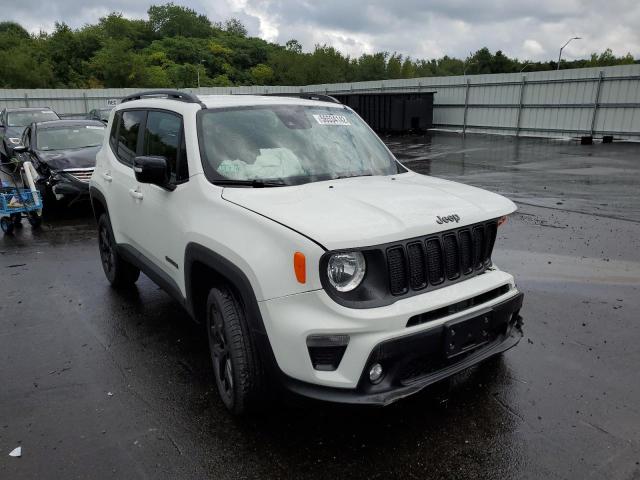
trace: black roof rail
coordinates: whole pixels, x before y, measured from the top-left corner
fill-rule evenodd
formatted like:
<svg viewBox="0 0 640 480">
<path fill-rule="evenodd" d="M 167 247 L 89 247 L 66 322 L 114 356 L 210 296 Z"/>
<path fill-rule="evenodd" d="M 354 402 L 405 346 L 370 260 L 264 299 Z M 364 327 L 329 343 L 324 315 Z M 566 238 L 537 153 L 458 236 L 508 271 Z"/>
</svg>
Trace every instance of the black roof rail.
<svg viewBox="0 0 640 480">
<path fill-rule="evenodd" d="M 320 94 L 305 92 L 299 93 L 267 93 L 262 95 L 273 96 L 288 97 L 319 101 L 335 103 L 342 104 L 335 97 L 325 94 Z"/>
<path fill-rule="evenodd" d="M 150 91 L 145 91 L 129 95 L 121 99 L 120 103 L 141 99 L 145 97 L 165 97 L 169 99 L 190 103 L 197 103 L 204 109 L 206 109 L 206 105 L 196 96 L 190 93 L 177 90 L 152 90 Z"/>
</svg>

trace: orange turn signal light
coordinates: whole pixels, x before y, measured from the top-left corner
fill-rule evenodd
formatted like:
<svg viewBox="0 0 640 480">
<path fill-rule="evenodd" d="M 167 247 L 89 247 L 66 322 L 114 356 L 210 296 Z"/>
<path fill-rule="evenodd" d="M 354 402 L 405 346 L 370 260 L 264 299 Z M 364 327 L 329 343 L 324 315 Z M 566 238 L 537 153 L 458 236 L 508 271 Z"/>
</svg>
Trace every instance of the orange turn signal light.
<svg viewBox="0 0 640 480">
<path fill-rule="evenodd" d="M 294 270 L 297 281 L 302 284 L 306 283 L 306 262 L 305 255 L 297 250 L 294 254 Z"/>
</svg>

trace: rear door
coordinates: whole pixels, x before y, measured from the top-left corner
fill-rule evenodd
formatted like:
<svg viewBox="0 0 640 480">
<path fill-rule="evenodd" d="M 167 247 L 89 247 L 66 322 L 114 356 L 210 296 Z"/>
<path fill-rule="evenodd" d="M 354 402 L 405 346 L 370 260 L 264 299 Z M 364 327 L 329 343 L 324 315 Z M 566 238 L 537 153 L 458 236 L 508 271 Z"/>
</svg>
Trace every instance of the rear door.
<svg viewBox="0 0 640 480">
<path fill-rule="evenodd" d="M 136 223 L 139 213 L 142 195 L 139 190 L 133 171 L 133 162 L 140 149 L 141 139 L 140 135 L 146 116 L 146 110 L 136 109 L 134 110 L 120 110 L 115 116 L 109 142 L 110 146 L 107 153 L 108 161 L 101 165 L 98 172 L 107 194 L 111 224 L 118 243 L 127 244 L 137 249 L 141 248 L 135 236 Z"/>
</svg>

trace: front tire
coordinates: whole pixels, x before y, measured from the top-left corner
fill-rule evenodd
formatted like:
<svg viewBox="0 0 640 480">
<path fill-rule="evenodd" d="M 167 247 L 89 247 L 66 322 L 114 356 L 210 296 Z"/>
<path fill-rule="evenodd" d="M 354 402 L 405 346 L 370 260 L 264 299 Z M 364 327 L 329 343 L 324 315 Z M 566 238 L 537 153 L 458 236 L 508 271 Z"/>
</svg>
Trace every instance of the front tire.
<svg viewBox="0 0 640 480">
<path fill-rule="evenodd" d="M 216 384 L 221 398 L 228 410 L 237 415 L 259 410 L 266 404 L 269 397 L 266 386 L 266 377 L 246 321 L 244 308 L 231 291 L 225 287 L 215 287 L 210 290 L 207 300 L 206 313 L 206 325 L 211 356 Z"/>
<path fill-rule="evenodd" d="M 115 240 L 109 219 L 106 213 L 101 215 L 98 221 L 98 238 L 101 261 L 105 275 L 113 287 L 119 288 L 132 286 L 138 280 L 141 271 L 121 257 L 118 253 Z"/>
</svg>

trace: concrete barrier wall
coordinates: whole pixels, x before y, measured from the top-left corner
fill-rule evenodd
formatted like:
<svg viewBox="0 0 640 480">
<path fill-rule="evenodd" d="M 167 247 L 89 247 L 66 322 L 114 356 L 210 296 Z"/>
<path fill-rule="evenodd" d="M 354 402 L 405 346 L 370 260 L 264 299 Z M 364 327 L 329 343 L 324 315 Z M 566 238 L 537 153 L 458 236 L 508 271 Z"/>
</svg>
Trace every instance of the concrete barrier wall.
<svg viewBox="0 0 640 480">
<path fill-rule="evenodd" d="M 323 93 L 435 91 L 434 114 L 434 127 L 453 130 L 548 136 L 612 135 L 617 138 L 640 140 L 640 65 L 623 66 L 508 74 L 438 77 L 300 86 L 263 86 L 198 88 L 184 90 L 199 94 L 247 94 L 308 92 Z M 103 107 L 141 89 L 49 89 L 17 90 L 0 89 L 0 107 L 23 106 L 48 106 L 62 114 L 83 114 L 94 108 Z"/>
</svg>

